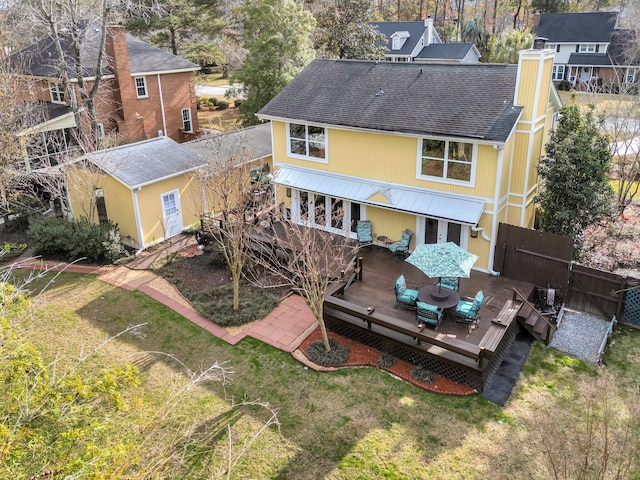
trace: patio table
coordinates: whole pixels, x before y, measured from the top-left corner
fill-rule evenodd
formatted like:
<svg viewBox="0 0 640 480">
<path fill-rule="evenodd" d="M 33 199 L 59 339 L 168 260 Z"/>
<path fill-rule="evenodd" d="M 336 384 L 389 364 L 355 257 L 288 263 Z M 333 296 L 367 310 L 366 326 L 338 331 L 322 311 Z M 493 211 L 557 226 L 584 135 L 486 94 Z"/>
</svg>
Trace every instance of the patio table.
<svg viewBox="0 0 640 480">
<path fill-rule="evenodd" d="M 437 285 L 428 285 L 418 290 L 418 300 L 421 302 L 430 304 L 443 309 L 450 308 L 456 306 L 460 300 L 460 296 L 458 292 L 446 288 L 442 288 Z"/>
</svg>

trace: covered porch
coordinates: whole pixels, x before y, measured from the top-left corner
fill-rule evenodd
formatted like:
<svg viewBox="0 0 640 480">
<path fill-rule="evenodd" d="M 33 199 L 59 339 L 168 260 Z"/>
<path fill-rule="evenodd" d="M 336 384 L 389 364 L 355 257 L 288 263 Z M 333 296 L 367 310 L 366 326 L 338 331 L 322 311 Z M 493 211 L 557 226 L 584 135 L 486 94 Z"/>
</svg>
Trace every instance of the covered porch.
<svg viewBox="0 0 640 480">
<path fill-rule="evenodd" d="M 438 281 L 428 277 L 417 268 L 405 261 L 404 255 L 394 255 L 385 248 L 375 246 L 369 251 L 361 251 L 353 272 L 347 272 L 343 280 L 331 286 L 325 300 L 325 321 L 331 330 L 354 339 L 405 360 L 425 365 L 436 373 L 456 382 L 468 385 L 480 391 L 500 364 L 514 340 L 519 328 L 516 318 L 535 288 L 534 284 L 473 271 L 470 278 L 460 278 L 460 296 L 472 297 L 481 289 L 484 293 L 484 301 L 479 312 L 480 318 L 475 329 L 468 324 L 455 322 L 452 316 L 445 317 L 437 329 L 418 327 L 415 311 L 397 307 L 394 286 L 397 276 L 404 275 L 409 288 L 418 289 Z"/>
</svg>

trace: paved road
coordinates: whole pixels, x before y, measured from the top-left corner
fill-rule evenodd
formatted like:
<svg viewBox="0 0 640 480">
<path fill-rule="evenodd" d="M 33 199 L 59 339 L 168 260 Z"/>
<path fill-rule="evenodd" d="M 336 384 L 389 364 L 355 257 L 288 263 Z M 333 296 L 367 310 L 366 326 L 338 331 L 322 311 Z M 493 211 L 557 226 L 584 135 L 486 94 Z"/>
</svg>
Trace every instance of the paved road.
<svg viewBox="0 0 640 480">
<path fill-rule="evenodd" d="M 221 86 L 197 85 L 195 87 L 195 92 L 197 96 L 224 96 L 229 89 L 232 88 L 231 85 Z M 234 87 L 239 88 L 242 86 L 239 84 L 234 84 L 233 86 Z"/>
</svg>

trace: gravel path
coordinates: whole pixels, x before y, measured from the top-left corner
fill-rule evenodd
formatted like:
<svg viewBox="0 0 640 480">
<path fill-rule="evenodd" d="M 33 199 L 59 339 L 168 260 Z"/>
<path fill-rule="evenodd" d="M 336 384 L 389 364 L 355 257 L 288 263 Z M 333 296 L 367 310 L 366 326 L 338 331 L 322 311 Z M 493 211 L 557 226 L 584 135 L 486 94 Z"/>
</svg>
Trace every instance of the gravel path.
<svg viewBox="0 0 640 480">
<path fill-rule="evenodd" d="M 609 324 L 609 321 L 603 319 L 589 314 L 565 309 L 564 314 L 561 320 L 560 326 L 549 345 L 559 350 L 589 362 L 598 363 L 598 351 L 607 332 Z"/>
</svg>

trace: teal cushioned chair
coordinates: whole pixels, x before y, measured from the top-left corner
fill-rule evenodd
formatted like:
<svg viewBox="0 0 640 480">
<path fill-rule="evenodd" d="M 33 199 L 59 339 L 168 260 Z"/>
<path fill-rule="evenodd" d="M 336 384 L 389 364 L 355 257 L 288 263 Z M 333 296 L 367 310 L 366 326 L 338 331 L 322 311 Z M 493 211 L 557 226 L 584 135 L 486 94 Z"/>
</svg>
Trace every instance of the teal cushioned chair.
<svg viewBox="0 0 640 480">
<path fill-rule="evenodd" d="M 441 277 L 438 283 L 436 283 L 436 286 L 440 286 L 454 291 L 458 291 L 459 289 L 459 278 L 457 277 Z"/>
<path fill-rule="evenodd" d="M 416 318 L 419 326 L 427 325 L 433 327 L 436 331 L 443 317 L 443 311 L 436 306 L 418 301 L 416 303 Z"/>
<path fill-rule="evenodd" d="M 399 306 L 403 308 L 414 309 L 416 308 L 416 303 L 418 294 L 417 290 L 407 288 L 405 278 L 403 275 L 400 275 L 396 281 L 394 288 L 396 296 L 396 306 Z"/>
<path fill-rule="evenodd" d="M 356 230 L 358 242 L 360 247 L 367 247 L 371 248 L 373 241 L 372 226 L 370 220 L 357 220 Z"/>
<path fill-rule="evenodd" d="M 409 247 L 413 233 L 410 229 L 407 229 L 402 232 L 401 239 L 397 242 L 392 243 L 388 246 L 389 250 L 393 253 L 403 254 L 407 257 Z"/>
<path fill-rule="evenodd" d="M 479 290 L 472 301 L 464 300 L 459 301 L 455 310 L 456 317 L 455 321 L 473 324 L 477 324 L 479 317 L 479 311 L 483 301 L 483 292 Z"/>
</svg>

